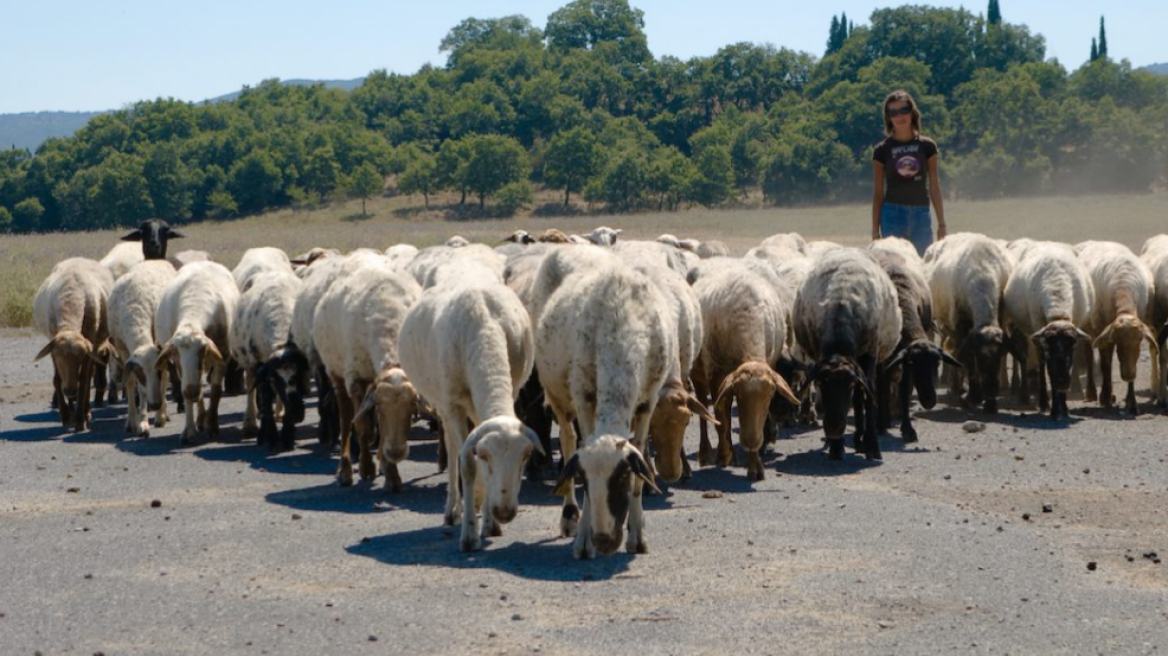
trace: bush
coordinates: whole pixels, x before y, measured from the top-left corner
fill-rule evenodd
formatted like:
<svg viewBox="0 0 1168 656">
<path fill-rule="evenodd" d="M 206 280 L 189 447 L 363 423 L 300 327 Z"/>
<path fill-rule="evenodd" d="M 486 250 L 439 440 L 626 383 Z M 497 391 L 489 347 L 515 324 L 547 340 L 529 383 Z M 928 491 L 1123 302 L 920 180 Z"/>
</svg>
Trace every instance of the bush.
<svg viewBox="0 0 1168 656">
<path fill-rule="evenodd" d="M 534 201 L 534 194 L 530 183 L 524 180 L 506 184 L 495 195 L 495 210 L 498 215 L 504 217 L 512 216 L 522 209 L 530 207 Z"/>
</svg>

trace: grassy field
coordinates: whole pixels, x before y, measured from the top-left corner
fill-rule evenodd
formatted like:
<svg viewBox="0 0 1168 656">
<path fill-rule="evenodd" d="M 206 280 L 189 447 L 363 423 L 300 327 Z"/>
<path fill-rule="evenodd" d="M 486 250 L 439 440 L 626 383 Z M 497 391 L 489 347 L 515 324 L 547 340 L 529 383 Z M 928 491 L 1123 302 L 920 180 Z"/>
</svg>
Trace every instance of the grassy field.
<svg viewBox="0 0 1168 656">
<path fill-rule="evenodd" d="M 378 198 L 369 202 L 367 218 L 360 215 L 360 200 L 313 210 L 283 210 L 245 219 L 189 225 L 182 228 L 189 238 L 172 244 L 172 250 L 195 249 L 207 250 L 219 261 L 231 267 L 248 247 L 276 245 L 295 255 L 317 245 L 348 250 L 359 247 L 384 248 L 403 241 L 423 247 L 440 243 L 457 233 L 473 241 L 494 243 L 519 227 L 534 233 L 554 226 L 568 232 L 586 232 L 601 224 L 623 229 L 623 238 L 652 238 L 667 232 L 683 238 L 722 239 L 739 255 L 771 233 L 795 231 L 810 239 L 826 239 L 850 245 L 864 244 L 869 233 L 870 206 L 860 204 L 801 208 L 749 207 L 713 210 L 698 208 L 678 212 L 616 215 L 580 213 L 564 216 L 525 216 L 507 219 L 464 219 L 449 208 L 450 197 L 434 198 L 436 209 L 423 211 L 415 197 Z M 1005 239 L 1025 237 L 1072 242 L 1093 239 L 1120 241 L 1137 251 L 1148 236 L 1168 231 L 1168 193 L 1140 195 L 1021 199 L 973 202 L 950 202 L 946 204 L 949 232 L 974 231 Z M 100 259 L 126 230 L 0 237 L 0 326 L 19 327 L 31 324 L 31 299 L 56 262 L 75 255 Z"/>
</svg>

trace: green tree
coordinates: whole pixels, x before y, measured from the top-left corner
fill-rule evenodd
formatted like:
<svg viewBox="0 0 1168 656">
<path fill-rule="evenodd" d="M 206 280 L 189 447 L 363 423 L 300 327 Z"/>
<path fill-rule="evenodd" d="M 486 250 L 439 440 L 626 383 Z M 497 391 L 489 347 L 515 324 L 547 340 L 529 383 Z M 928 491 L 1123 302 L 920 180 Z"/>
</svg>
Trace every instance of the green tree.
<svg viewBox="0 0 1168 656">
<path fill-rule="evenodd" d="M 720 143 L 708 146 L 695 151 L 693 161 L 696 171 L 690 182 L 689 198 L 709 208 L 723 203 L 734 194 L 735 184 L 732 160 L 729 146 Z"/>
<path fill-rule="evenodd" d="M 601 174 L 589 182 L 585 189 L 585 199 L 607 203 L 613 209 L 623 211 L 631 211 L 644 206 L 650 191 L 649 187 L 650 169 L 648 159 L 639 148 L 623 148 L 612 154 L 607 164 Z"/>
<path fill-rule="evenodd" d="M 470 144 L 470 152 L 465 171 L 467 190 L 479 196 L 480 209 L 485 209 L 486 198 L 497 192 L 505 185 L 525 179 L 530 170 L 527 154 L 520 143 L 514 138 L 500 135 L 484 135 L 473 138 Z"/>
<path fill-rule="evenodd" d="M 283 199 L 284 175 L 271 154 L 265 151 L 259 150 L 250 153 L 238 161 L 231 169 L 227 189 L 238 204 L 239 211 L 246 213 L 258 212 L 263 209 L 279 205 Z"/>
<path fill-rule="evenodd" d="M 420 153 L 407 165 L 405 171 L 399 176 L 398 187 L 399 191 L 404 194 L 414 194 L 419 193 L 423 195 L 425 207 L 429 208 L 429 197 L 436 190 L 438 180 L 436 159 L 431 153 Z"/>
<path fill-rule="evenodd" d="M 1104 59 L 1108 58 L 1108 47 L 1105 29 L 1104 17 L 1102 15 L 1100 19 L 1097 56 Z"/>
<path fill-rule="evenodd" d="M 41 219 L 46 211 L 37 197 L 29 197 L 17 203 L 13 209 L 13 222 L 12 226 L 13 232 L 25 233 L 36 232 L 41 228 Z"/>
<path fill-rule="evenodd" d="M 154 147 L 144 165 L 143 170 L 153 207 L 153 215 L 172 221 L 183 221 L 191 218 L 195 187 L 197 180 L 183 160 L 178 147 L 172 142 L 163 142 Z"/>
<path fill-rule="evenodd" d="M 505 217 L 513 216 L 520 210 L 531 206 L 534 201 L 534 194 L 530 183 L 525 180 L 519 180 L 505 185 L 497 192 L 495 208 L 498 215 Z"/>
<path fill-rule="evenodd" d="M 468 188 L 467 166 L 471 155 L 471 142 L 473 138 L 469 137 L 461 139 L 444 141 L 436 156 L 436 174 L 437 188 L 456 190 L 460 192 L 460 206 L 465 204 Z"/>
<path fill-rule="evenodd" d="M 1089 61 L 1093 62 L 1097 60 L 1099 56 L 1098 53 L 1097 42 L 1095 37 L 1092 37 L 1090 54 Z"/>
<path fill-rule="evenodd" d="M 646 192 L 656 197 L 658 210 L 667 209 L 671 211 L 676 210 L 688 197 L 698 172 L 693 163 L 676 148 L 671 146 L 664 146 L 653 151 L 646 177 Z"/>
<path fill-rule="evenodd" d="M 0 233 L 7 233 L 12 231 L 12 214 L 8 208 L 0 205 Z"/>
<path fill-rule="evenodd" d="M 519 14 L 495 19 L 468 18 L 457 25 L 448 32 L 439 45 L 439 51 L 449 53 L 447 67 L 451 69 L 458 67 L 460 59 L 466 54 L 476 49 L 509 50 L 517 49 L 525 45 L 538 48 L 542 46 L 542 33 L 538 28 L 534 27 L 529 19 Z"/>
<path fill-rule="evenodd" d="M 1002 21 L 1002 17 L 998 0 L 989 0 L 986 20 L 989 25 L 999 25 Z"/>
<path fill-rule="evenodd" d="M 841 39 L 841 25 L 838 17 L 833 14 L 829 30 L 829 37 L 826 48 L 825 56 L 830 55 L 838 51 L 843 46 L 843 39 Z"/>
<path fill-rule="evenodd" d="M 360 198 L 362 202 L 362 216 L 367 216 L 366 203 L 369 198 L 381 194 L 384 190 L 385 180 L 381 173 L 370 163 L 366 163 L 359 166 L 350 179 L 348 186 L 349 195 L 354 198 Z"/>
<path fill-rule="evenodd" d="M 544 158 L 543 177 L 545 182 L 550 188 L 564 188 L 564 207 L 570 206 L 570 193 L 581 191 L 589 179 L 598 172 L 602 163 L 602 150 L 594 134 L 584 127 L 576 127 L 557 134 L 549 141 Z"/>
<path fill-rule="evenodd" d="M 594 49 L 605 43 L 616 44 L 621 60 L 632 62 L 645 62 L 651 58 L 644 32 L 644 14 L 641 10 L 632 8 L 626 0 L 575 0 L 549 15 L 545 33 L 550 47 L 555 50 Z"/>
<path fill-rule="evenodd" d="M 335 191 L 340 181 L 342 172 L 331 147 L 326 145 L 312 151 L 308 158 L 306 166 L 301 175 L 300 180 L 305 189 L 322 199 Z"/>
</svg>

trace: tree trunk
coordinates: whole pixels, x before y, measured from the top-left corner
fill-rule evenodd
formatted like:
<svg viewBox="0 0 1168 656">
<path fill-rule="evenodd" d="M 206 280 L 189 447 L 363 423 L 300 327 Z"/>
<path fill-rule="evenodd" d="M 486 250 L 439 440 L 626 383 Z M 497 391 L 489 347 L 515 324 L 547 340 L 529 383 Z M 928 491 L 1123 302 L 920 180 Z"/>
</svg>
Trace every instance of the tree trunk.
<svg viewBox="0 0 1168 656">
<path fill-rule="evenodd" d="M 480 210 L 484 210 L 485 208 L 485 194 L 480 193 Z"/>
<path fill-rule="evenodd" d="M 461 196 L 459 204 L 461 206 L 465 206 L 466 196 L 466 189 L 464 188 L 462 189 L 461 190 Z"/>
<path fill-rule="evenodd" d="M 564 205 L 565 209 L 569 207 L 570 189 L 570 187 L 566 187 L 565 190 L 565 198 Z"/>
<path fill-rule="evenodd" d="M 366 199 L 362 197 L 362 217 L 367 216 L 366 209 Z"/>
<path fill-rule="evenodd" d="M 424 205 L 427 210 L 429 206 L 428 199 L 429 195 L 427 191 L 423 194 L 424 196 Z"/>
</svg>

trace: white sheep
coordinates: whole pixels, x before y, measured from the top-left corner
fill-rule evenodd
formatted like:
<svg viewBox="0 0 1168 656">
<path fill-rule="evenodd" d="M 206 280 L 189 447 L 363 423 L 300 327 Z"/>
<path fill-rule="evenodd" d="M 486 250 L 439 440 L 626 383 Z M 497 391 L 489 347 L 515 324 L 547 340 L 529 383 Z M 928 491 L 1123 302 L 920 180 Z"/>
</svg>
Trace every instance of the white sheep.
<svg viewBox="0 0 1168 656">
<path fill-rule="evenodd" d="M 1095 293 L 1090 274 L 1071 250 L 1056 244 L 1039 243 L 1030 248 L 1010 277 L 1005 289 L 1004 306 L 1010 329 L 1019 337 L 1013 341 L 1016 359 L 1025 359 L 1027 375 L 1038 386 L 1040 410 L 1047 410 L 1046 372 L 1050 376 L 1051 392 L 1051 419 L 1067 417 L 1066 395 L 1072 374 L 1075 348 L 1080 341 L 1090 343 L 1091 337 L 1080 328 L 1089 320 L 1095 300 Z"/>
<path fill-rule="evenodd" d="M 119 358 L 124 364 L 128 406 L 126 429 L 128 434 L 149 437 L 150 428 L 143 405 L 155 411 L 154 425 L 158 428 L 165 427 L 169 419 L 166 406 L 165 391 L 168 372 L 155 370 L 161 348 L 156 344 L 153 329 L 155 316 L 163 291 L 177 274 L 173 265 L 165 260 L 150 260 L 138 265 L 115 283 L 108 300 L 110 338 Z"/>
<path fill-rule="evenodd" d="M 231 272 L 221 265 L 213 262 L 195 262 L 184 266 L 163 291 L 155 316 L 154 333 L 156 342 L 163 346 L 155 367 L 161 372 L 172 359 L 177 366 L 185 405 L 185 426 L 180 438 L 180 444 L 190 444 L 202 430 L 214 438 L 219 432 L 219 406 L 226 369 L 225 353 L 230 353 L 229 342 L 230 325 L 240 293 Z M 203 373 L 209 369 L 210 397 L 209 408 L 204 406 L 202 383 Z"/>
<path fill-rule="evenodd" d="M 232 356 L 244 371 L 248 389 L 243 432 L 245 436 L 258 435 L 257 444 L 266 446 L 273 451 L 293 449 L 295 445 L 295 425 L 303 420 L 305 412 L 304 398 L 308 391 L 309 362 L 297 346 L 290 344 L 290 331 L 296 298 L 302 285 L 300 277 L 281 270 L 274 270 L 252 277 L 248 290 L 240 294 L 231 325 L 229 339 Z M 276 430 L 277 415 L 273 406 L 277 404 L 284 409 L 284 424 L 278 441 Z M 257 399 L 261 423 L 257 427 Z"/>
<path fill-rule="evenodd" d="M 141 244 L 136 242 L 121 242 L 110 249 L 106 256 L 100 260 L 100 264 L 109 270 L 115 281 L 119 279 L 135 266 L 145 260 Z"/>
<path fill-rule="evenodd" d="M 532 370 L 534 359 L 533 332 L 528 314 L 513 291 L 494 281 L 467 280 L 429 289 L 407 315 L 401 329 L 400 350 L 402 365 L 417 389 L 437 411 L 443 423 L 446 446 L 448 482 L 445 522 L 451 526 L 462 517 L 461 547 L 465 552 L 482 548 L 476 513 L 480 506 L 483 514 L 482 537 L 502 535 L 501 526 L 516 517 L 521 475 L 526 461 L 534 452 L 543 450 L 539 437 L 516 418 L 513 403 Z M 460 508 L 459 476 L 464 483 Z M 474 425 L 468 436 L 468 422 Z"/>
<path fill-rule="evenodd" d="M 867 459 L 881 459 L 878 439 L 876 397 L 874 391 L 877 366 L 891 356 L 900 340 L 902 318 L 895 286 L 871 254 L 855 248 L 839 248 L 821 255 L 797 294 L 795 310 L 795 336 L 804 351 L 815 363 L 808 378 L 818 385 L 824 410 L 823 422 L 831 459 L 840 459 L 843 455 L 843 437 L 848 411 L 857 392 L 864 402 L 856 405 L 856 450 L 864 449 Z"/>
<path fill-rule="evenodd" d="M 706 259 L 714 257 L 723 257 L 731 255 L 728 247 L 724 242 L 717 240 L 709 240 L 700 243 L 694 251 L 697 256 L 701 259 Z"/>
<path fill-rule="evenodd" d="M 70 258 L 58 263 L 37 291 L 33 303 L 33 317 L 36 327 L 49 341 L 33 359 L 39 360 L 51 354 L 54 368 L 54 397 L 64 427 L 77 431 L 88 428 L 91 420 L 89 395 L 90 385 L 94 379 L 95 365 L 104 368 L 105 363 L 100 352 L 108 339 L 107 302 L 114 280 L 108 269 L 96 261 L 83 258 Z M 98 375 L 95 398 L 100 399 L 104 396 L 104 378 Z"/>
<path fill-rule="evenodd" d="M 206 250 L 197 250 L 187 249 L 165 258 L 178 270 L 187 264 L 195 262 L 212 261 L 214 260 Z"/>
<path fill-rule="evenodd" d="M 569 279 L 575 275 L 611 266 L 618 266 L 622 263 L 610 250 L 590 245 L 578 248 L 553 248 L 549 254 L 542 259 L 532 288 L 530 301 L 524 300 L 534 324 L 538 325 L 544 307 L 552 295 Z"/>
<path fill-rule="evenodd" d="M 1150 317 L 1153 329 L 1157 331 L 1157 342 L 1159 349 L 1159 358 L 1153 359 L 1152 366 L 1153 383 L 1152 388 L 1158 404 L 1162 407 L 1168 406 L 1168 329 L 1168 235 L 1162 234 L 1148 238 L 1141 251 L 1141 258 L 1152 272 L 1154 281 Z"/>
<path fill-rule="evenodd" d="M 400 243 L 386 249 L 384 253 L 390 264 L 396 268 L 405 269 L 419 253 L 419 248 L 410 244 Z"/>
<path fill-rule="evenodd" d="M 673 270 L 683 277 L 687 275 L 689 268 L 685 258 L 678 249 L 669 246 L 663 243 L 644 241 L 622 241 L 612 246 L 612 252 L 622 259 L 628 266 L 657 266 L 669 268 Z"/>
<path fill-rule="evenodd" d="M 1112 392 L 1112 356 L 1118 355 L 1121 378 L 1128 386 L 1124 409 L 1131 414 L 1138 414 L 1134 385 L 1142 341 L 1147 340 L 1153 362 L 1159 363 L 1159 350 L 1155 333 L 1148 326 L 1153 297 L 1153 272 L 1125 246 L 1115 242 L 1091 241 L 1076 246 L 1079 258 L 1090 274 L 1096 295 L 1092 313 L 1085 331 L 1094 338 L 1093 347 L 1099 350 L 1102 379 L 1102 392 L 1096 396 L 1093 367 L 1087 367 L 1087 401 L 1098 400 L 1103 407 L 1111 407 L 1115 402 Z"/>
<path fill-rule="evenodd" d="M 960 400 L 972 406 L 984 403 L 984 412 L 993 413 L 997 411 L 997 399 L 1001 383 L 999 374 L 1006 347 L 1000 314 L 1003 294 L 1012 269 L 1012 260 L 1005 250 L 992 239 L 978 233 L 956 233 L 934 244 L 926 253 L 926 266 L 933 303 L 933 314 L 936 327 L 965 369 L 954 368 L 949 392 L 961 398 L 963 376 L 969 378 L 969 398 Z"/>
<path fill-rule="evenodd" d="M 501 282 L 505 266 L 504 260 L 488 246 L 481 244 L 470 244 L 459 247 L 445 246 L 430 247 L 419 252 L 405 268 L 425 290 L 442 282 L 446 273 L 442 270 L 455 261 L 472 260 L 481 266 L 480 275 L 488 275 Z"/>
<path fill-rule="evenodd" d="M 626 546 L 630 553 L 645 553 L 648 548 L 644 532 L 642 489 L 646 483 L 655 489 L 652 470 L 643 457 L 652 414 L 669 370 L 678 359 L 677 328 L 672 324 L 666 301 L 645 276 L 622 265 L 612 265 L 568 277 L 548 301 L 538 323 L 536 357 L 547 400 L 558 420 L 565 465 L 556 488 L 565 501 L 561 522 L 562 535 L 577 533 L 572 552 L 578 559 L 613 553 L 620 546 L 626 512 L 629 530 Z M 573 481 L 578 474 L 586 480 L 584 511 L 582 517 L 576 504 Z M 586 443 L 577 451 L 573 419 L 578 419 Z"/>
<path fill-rule="evenodd" d="M 315 347 L 331 381 L 339 409 L 341 449 L 336 477 L 342 486 L 353 483 L 350 450 L 350 427 L 356 428 L 359 444 L 359 472 L 362 480 L 371 481 L 376 475 L 370 451 L 372 436 L 372 416 L 376 417 L 380 435 L 378 458 L 387 491 L 401 491 L 402 483 L 397 465 L 408 455 L 407 435 L 417 400 L 417 393 L 400 364 L 398 338 L 402 324 L 409 309 L 421 296 L 421 288 L 410 275 L 385 264 L 371 264 L 349 270 L 347 275 L 335 281 L 320 300 L 315 310 L 312 328 Z"/>
<path fill-rule="evenodd" d="M 599 246 L 607 246 L 611 247 L 617 243 L 619 235 L 622 233 L 622 229 L 614 229 L 606 226 L 602 226 L 595 229 L 590 233 L 583 236 L 587 241 Z"/>
<path fill-rule="evenodd" d="M 761 242 L 760 246 L 775 246 L 790 249 L 802 254 L 806 254 L 807 243 L 803 237 L 797 233 L 778 233 L 768 237 Z"/>
<path fill-rule="evenodd" d="M 704 336 L 702 348 L 692 373 L 694 385 L 703 402 L 713 394 L 715 412 L 719 425 L 717 454 L 711 449 L 704 420 L 700 426 L 699 464 L 728 467 L 733 459 L 731 423 L 731 405 L 737 399 L 741 447 L 747 452 L 747 478 L 754 482 L 765 477 L 760 455 L 764 439 L 764 427 L 772 399 L 776 393 L 797 406 L 799 402 L 785 379 L 773 369 L 783 353 L 788 336 L 787 316 L 791 312 L 771 279 L 757 272 L 757 266 L 774 276 L 773 270 L 761 260 L 716 258 L 703 261 L 701 275 L 693 287 L 700 303 Z"/>
<path fill-rule="evenodd" d="M 290 259 L 282 249 L 270 247 L 249 248 L 244 254 L 232 273 L 241 293 L 247 290 L 253 278 L 262 273 L 270 271 L 285 271 L 291 274 L 295 274 Z"/>
</svg>

